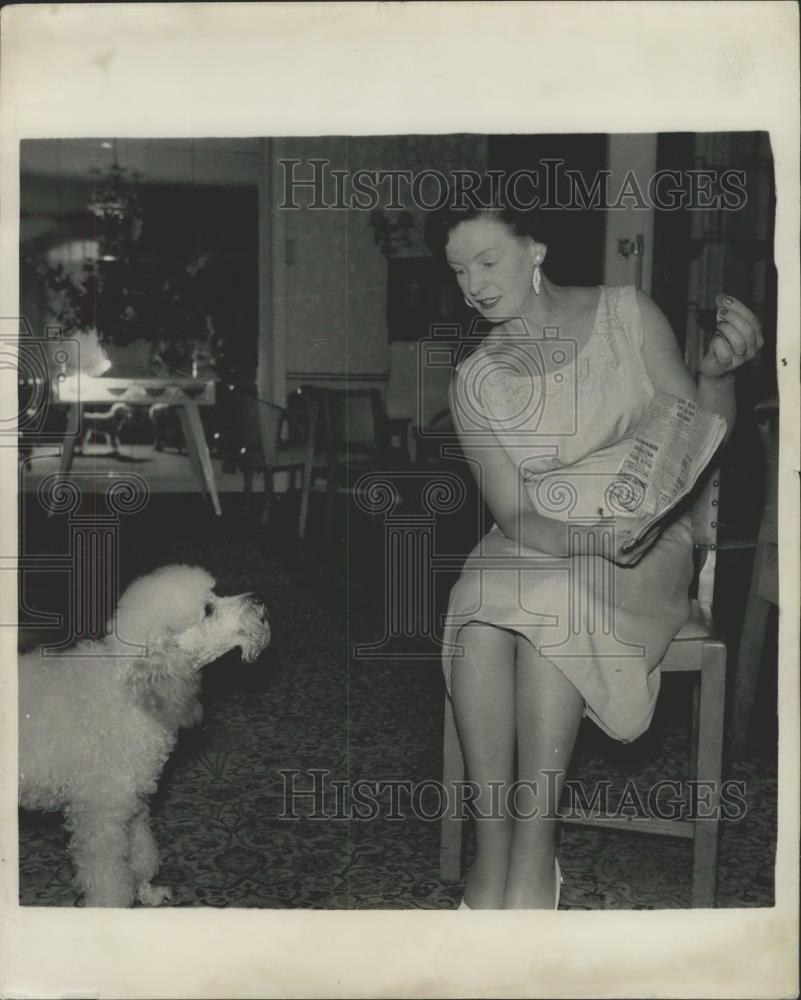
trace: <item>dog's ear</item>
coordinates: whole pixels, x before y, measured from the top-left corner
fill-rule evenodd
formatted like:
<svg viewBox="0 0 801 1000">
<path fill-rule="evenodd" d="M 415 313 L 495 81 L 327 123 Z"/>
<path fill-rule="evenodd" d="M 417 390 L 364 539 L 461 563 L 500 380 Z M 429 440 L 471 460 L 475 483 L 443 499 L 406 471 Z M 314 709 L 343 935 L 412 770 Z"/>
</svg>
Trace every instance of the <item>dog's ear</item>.
<svg viewBox="0 0 801 1000">
<path fill-rule="evenodd" d="M 147 656 L 131 658 L 131 667 L 127 679 L 133 700 L 157 718 L 167 729 L 187 728 L 199 722 L 202 716 L 202 709 L 199 698 L 201 682 L 200 675 L 184 652 L 180 651 L 169 633 L 149 645 Z"/>
</svg>

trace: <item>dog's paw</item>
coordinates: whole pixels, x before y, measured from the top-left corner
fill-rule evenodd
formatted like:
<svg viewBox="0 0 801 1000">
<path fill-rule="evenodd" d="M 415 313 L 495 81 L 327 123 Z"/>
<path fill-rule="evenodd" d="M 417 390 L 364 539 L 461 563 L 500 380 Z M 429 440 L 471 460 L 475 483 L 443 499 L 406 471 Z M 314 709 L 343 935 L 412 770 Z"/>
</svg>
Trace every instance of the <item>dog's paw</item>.
<svg viewBox="0 0 801 1000">
<path fill-rule="evenodd" d="M 148 883 L 139 888 L 137 895 L 137 899 L 142 905 L 154 907 L 164 905 L 170 902 L 172 895 L 172 891 L 169 887 L 155 885 Z"/>
</svg>

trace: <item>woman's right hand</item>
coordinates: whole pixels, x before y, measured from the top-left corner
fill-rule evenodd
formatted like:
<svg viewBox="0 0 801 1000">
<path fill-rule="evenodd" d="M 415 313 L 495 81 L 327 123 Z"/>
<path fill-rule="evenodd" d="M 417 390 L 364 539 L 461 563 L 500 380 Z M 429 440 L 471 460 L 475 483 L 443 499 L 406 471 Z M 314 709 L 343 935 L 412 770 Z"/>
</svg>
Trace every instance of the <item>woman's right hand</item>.
<svg viewBox="0 0 801 1000">
<path fill-rule="evenodd" d="M 658 523 L 651 528 L 635 547 L 630 547 L 631 540 L 639 533 L 643 526 L 644 519 L 635 517 L 617 516 L 605 518 L 587 526 L 582 533 L 588 538 L 593 537 L 592 548 L 594 552 L 619 566 L 626 567 L 635 566 L 654 545 L 662 533 L 662 526 Z"/>
</svg>

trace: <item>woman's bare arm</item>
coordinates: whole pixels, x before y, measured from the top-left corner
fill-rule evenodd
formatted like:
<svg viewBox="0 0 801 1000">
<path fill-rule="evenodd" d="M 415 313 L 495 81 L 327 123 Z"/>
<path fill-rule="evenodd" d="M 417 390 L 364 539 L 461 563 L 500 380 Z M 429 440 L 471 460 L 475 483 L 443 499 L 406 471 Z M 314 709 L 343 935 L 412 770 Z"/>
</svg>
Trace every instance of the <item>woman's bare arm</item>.
<svg viewBox="0 0 801 1000">
<path fill-rule="evenodd" d="M 475 411 L 469 412 L 462 402 L 465 394 L 456 390 L 463 373 L 457 371 L 449 391 L 450 406 L 454 424 L 462 448 L 483 499 L 498 526 L 507 538 L 517 540 L 525 547 L 555 555 L 567 555 L 567 531 L 564 523 L 540 514 L 531 502 L 518 471 L 503 449 L 489 422 L 483 422 Z"/>
<path fill-rule="evenodd" d="M 673 394 L 686 399 L 697 400 L 698 387 L 683 358 L 675 335 L 667 319 L 662 311 L 645 293 L 637 291 L 637 299 L 643 324 L 643 336 L 642 353 L 645 366 L 654 390 Z"/>
<path fill-rule="evenodd" d="M 655 390 L 668 392 L 696 401 L 699 406 L 724 418 L 727 426 L 726 440 L 732 432 L 736 416 L 734 373 L 738 367 L 752 358 L 763 345 L 759 323 L 754 314 L 731 296 L 718 295 L 717 331 L 699 368 L 697 385 L 693 379 L 683 360 L 674 334 L 664 314 L 648 296 L 638 291 L 638 301 L 643 321 L 643 357 L 647 371 Z"/>
<path fill-rule="evenodd" d="M 577 555 L 585 552 L 602 553 L 620 565 L 635 565 L 647 549 L 647 545 L 625 553 L 621 547 L 639 527 L 638 519 L 617 519 L 615 548 L 612 552 L 602 548 L 608 545 L 609 519 L 589 524 L 573 524 L 541 514 L 532 503 L 518 470 L 504 450 L 490 422 L 481 416 L 475 403 L 466 407 L 462 402 L 469 398 L 461 370 L 456 372 L 449 394 L 452 417 L 462 449 L 483 499 L 499 528 L 507 538 L 518 541 L 523 547 L 557 556 Z M 627 527 L 623 526 L 624 520 L 629 522 Z"/>
<path fill-rule="evenodd" d="M 749 309 L 733 297 L 720 294 L 716 297 L 717 311 L 717 329 L 709 348 L 699 367 L 698 401 L 701 406 L 725 416 L 728 426 L 727 437 L 733 428 L 736 414 L 734 374 L 737 368 L 751 360 L 764 344 L 759 321 Z"/>
</svg>

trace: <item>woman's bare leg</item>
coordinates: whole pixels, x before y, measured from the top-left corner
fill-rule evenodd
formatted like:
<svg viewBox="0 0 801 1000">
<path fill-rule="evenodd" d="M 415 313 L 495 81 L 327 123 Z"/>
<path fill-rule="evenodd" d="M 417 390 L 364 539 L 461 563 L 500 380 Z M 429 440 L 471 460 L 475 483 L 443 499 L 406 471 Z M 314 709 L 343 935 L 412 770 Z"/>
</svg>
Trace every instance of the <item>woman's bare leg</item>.
<svg viewBox="0 0 801 1000">
<path fill-rule="evenodd" d="M 499 909 L 503 906 L 513 822 L 507 807 L 506 792 L 513 779 L 515 740 L 515 636 L 488 624 L 468 624 L 460 630 L 457 641 L 464 649 L 463 656 L 453 658 L 451 681 L 453 707 L 469 780 L 477 786 L 476 807 L 476 856 L 468 875 L 464 899 L 469 907 L 477 909 Z"/>
<path fill-rule="evenodd" d="M 517 718 L 518 781 L 533 783 L 530 791 L 527 786 L 519 789 L 518 802 L 522 812 L 531 816 L 536 808 L 535 818 L 522 816 L 514 821 L 509 870 L 503 908 L 553 908 L 555 897 L 555 853 L 556 813 L 583 712 L 584 702 L 577 690 L 556 667 L 540 655 L 526 639 L 517 636 L 515 695 Z M 536 781 L 537 791 L 532 790 Z"/>
</svg>

